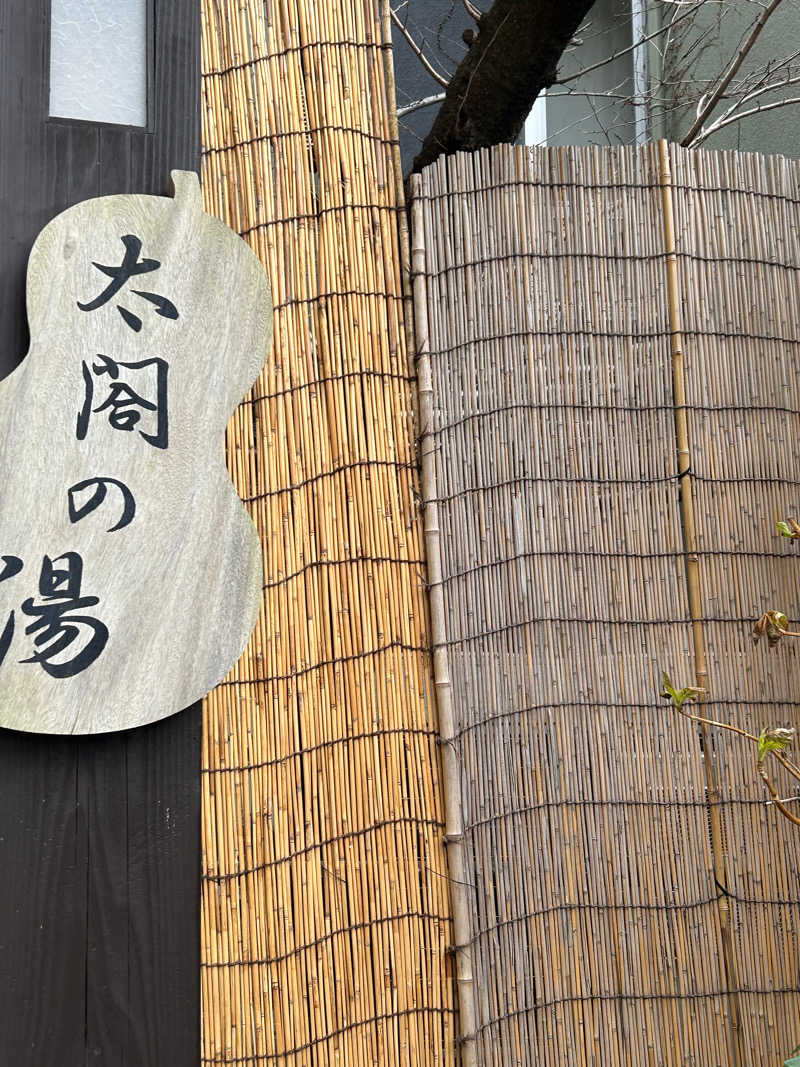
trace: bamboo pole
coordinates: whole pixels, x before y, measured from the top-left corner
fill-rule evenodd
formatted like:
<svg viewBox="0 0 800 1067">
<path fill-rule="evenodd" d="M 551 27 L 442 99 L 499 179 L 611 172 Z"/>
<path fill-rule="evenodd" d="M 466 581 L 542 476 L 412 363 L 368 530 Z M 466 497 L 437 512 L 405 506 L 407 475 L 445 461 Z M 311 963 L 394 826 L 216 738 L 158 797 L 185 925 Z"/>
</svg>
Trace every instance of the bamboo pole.
<svg viewBox="0 0 800 1067">
<path fill-rule="evenodd" d="M 683 333 L 669 148 L 665 139 L 658 142 L 662 193 L 667 282 L 677 458 L 686 565 L 687 590 L 692 629 L 696 686 L 708 692 L 707 654 L 703 618 L 700 572 L 692 491 L 691 457 L 687 412 Z M 724 960 L 727 980 L 732 1067 L 746 1067 L 742 1046 L 737 972 L 731 927 L 730 907 L 726 895 L 721 893 L 717 899 Z M 699 727 L 702 735 L 714 872 L 716 886 L 724 886 L 727 882 L 719 788 L 708 727 L 703 723 Z"/>
<path fill-rule="evenodd" d="M 457 744 L 457 730 L 447 648 L 448 631 L 443 598 L 441 552 L 436 480 L 433 389 L 429 353 L 427 299 L 425 280 L 425 231 L 421 199 L 421 177 L 413 174 L 411 185 L 412 237 L 411 266 L 419 398 L 421 478 L 433 656 L 433 668 L 444 784 L 445 832 L 453 923 L 453 947 L 456 969 L 461 1057 L 462 1067 L 475 1067 L 477 1062 L 475 1033 L 476 1019 L 471 947 L 473 902 L 470 897 L 464 852 L 463 819 L 461 796 L 461 766 Z"/>
</svg>

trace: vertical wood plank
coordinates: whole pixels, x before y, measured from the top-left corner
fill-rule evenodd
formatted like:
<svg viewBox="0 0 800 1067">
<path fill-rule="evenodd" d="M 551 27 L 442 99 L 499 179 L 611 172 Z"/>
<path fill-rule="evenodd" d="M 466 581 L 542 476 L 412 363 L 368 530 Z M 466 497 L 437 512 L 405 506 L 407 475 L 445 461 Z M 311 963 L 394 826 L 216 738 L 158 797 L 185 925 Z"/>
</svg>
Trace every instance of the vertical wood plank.
<svg viewBox="0 0 800 1067">
<path fill-rule="evenodd" d="M 137 731 L 94 738 L 52 738 L 0 732 L 0 1063 L 31 1067 L 114 1063 L 114 1067 L 195 1067 L 199 1060 L 199 895 L 200 891 L 199 780 L 201 720 L 199 703 L 171 719 Z M 29 344 L 24 299 L 26 261 L 37 232 L 62 209 L 89 197 L 127 192 L 166 194 L 170 169 L 198 169 L 200 142 L 199 42 L 200 12 L 193 0 L 157 1 L 152 130 L 140 131 L 48 119 L 48 0 L 7 0 L 0 7 L 0 373 L 4 377 L 20 362 Z"/>
</svg>

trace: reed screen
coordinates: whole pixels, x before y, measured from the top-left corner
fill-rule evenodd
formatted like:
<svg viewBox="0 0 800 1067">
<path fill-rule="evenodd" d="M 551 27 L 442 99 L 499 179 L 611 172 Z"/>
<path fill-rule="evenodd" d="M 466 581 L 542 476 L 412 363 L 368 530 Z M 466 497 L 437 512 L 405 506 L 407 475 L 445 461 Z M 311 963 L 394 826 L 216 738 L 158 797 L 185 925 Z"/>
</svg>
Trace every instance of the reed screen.
<svg viewBox="0 0 800 1067">
<path fill-rule="evenodd" d="M 203 789 L 203 1055 L 206 1065 L 454 1064 L 454 1010 L 446 949 L 450 942 L 448 886 L 431 675 L 413 425 L 413 364 L 406 341 L 398 237 L 399 184 L 390 108 L 385 29 L 378 3 L 319 4 L 312 0 L 203 2 L 203 183 L 206 208 L 246 238 L 269 274 L 275 310 L 274 354 L 227 430 L 229 468 L 260 532 L 264 553 L 264 601 L 258 628 L 238 667 L 205 701 Z"/>
<path fill-rule="evenodd" d="M 708 684 L 702 713 L 754 731 L 793 722 L 800 688 L 797 653 L 790 646 L 771 652 L 749 640 L 754 619 L 771 607 L 799 617 L 800 562 L 793 545 L 775 535 L 775 520 L 800 511 L 800 168 L 793 161 L 649 147 L 614 149 L 529 149 L 506 146 L 439 160 L 413 184 L 413 237 L 418 274 L 415 304 L 421 382 L 430 373 L 430 403 L 423 411 L 423 452 L 430 462 L 423 495 L 437 531 L 442 568 L 430 578 L 442 606 L 436 654 L 450 676 L 463 825 L 465 878 L 453 891 L 467 897 L 475 1016 L 470 1043 L 479 1064 L 763 1065 L 781 1062 L 800 1038 L 799 832 L 767 805 L 752 743 L 684 720 L 659 697 L 663 670 L 679 685 Z M 676 436 L 681 421 L 688 425 L 688 449 Z"/>
</svg>

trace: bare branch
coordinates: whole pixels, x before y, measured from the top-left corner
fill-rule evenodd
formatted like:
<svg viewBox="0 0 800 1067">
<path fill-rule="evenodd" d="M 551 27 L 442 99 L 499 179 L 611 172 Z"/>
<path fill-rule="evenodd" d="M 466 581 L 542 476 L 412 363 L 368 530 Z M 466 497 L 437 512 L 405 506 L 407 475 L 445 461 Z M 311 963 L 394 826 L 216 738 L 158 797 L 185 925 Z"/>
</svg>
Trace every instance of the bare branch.
<svg viewBox="0 0 800 1067">
<path fill-rule="evenodd" d="M 689 147 L 697 147 L 712 133 L 724 127 L 748 117 L 793 104 L 800 104 L 800 97 L 791 97 L 764 104 L 760 104 L 755 107 L 731 116 L 726 119 L 721 119 L 711 128 L 697 136 Z M 800 634 L 791 633 L 787 632 L 787 636 L 800 636 Z"/>
<path fill-rule="evenodd" d="M 463 5 L 469 15 L 477 22 L 479 22 L 482 16 L 482 12 L 469 1 L 471 0 L 462 0 Z"/>
<path fill-rule="evenodd" d="M 439 93 L 420 99 L 402 107 L 398 107 L 397 112 L 399 118 L 421 108 L 437 103 L 441 103 L 445 97 L 445 93 Z"/>
<path fill-rule="evenodd" d="M 730 723 L 711 719 L 704 716 L 696 715 L 685 710 L 681 707 L 676 707 L 675 710 L 684 717 L 692 721 L 720 728 L 737 734 L 757 744 L 758 742 L 758 737 L 751 733 Z"/>
<path fill-rule="evenodd" d="M 677 16 L 667 26 L 663 26 L 638 40 L 633 44 L 615 52 L 611 55 L 572 74 L 562 79 L 558 79 L 552 84 L 567 84 L 626 55 L 650 41 L 669 32 L 677 23 L 696 14 L 696 6 Z"/>
<path fill-rule="evenodd" d="M 606 124 L 600 118 L 600 114 L 616 108 L 621 104 L 631 99 L 629 94 L 620 94 L 615 91 L 625 82 L 621 82 L 606 92 L 594 93 L 586 93 L 570 89 L 562 93 L 553 93 L 548 90 L 548 96 L 556 97 L 565 96 L 579 96 L 583 97 L 598 96 L 604 99 L 604 103 L 599 107 L 592 107 L 592 113 L 601 131 L 605 136 L 619 129 L 626 129 L 632 125 L 632 120 L 627 120 Z M 548 139 L 559 137 L 579 126 L 589 117 L 585 114 L 580 117 L 571 121 L 555 131 L 548 130 Z"/>
<path fill-rule="evenodd" d="M 703 125 L 714 109 L 738 71 L 770 17 L 783 0 L 771 0 L 754 24 L 749 34 L 721 77 L 715 89 L 705 101 L 701 103 L 697 116 L 686 135 L 681 142 L 681 147 L 691 147 L 698 135 L 702 130 Z"/>
<path fill-rule="evenodd" d="M 407 97 L 399 115 L 409 117 L 427 106 L 430 113 L 441 107 L 420 158 L 428 162 L 437 154 L 513 139 L 516 133 L 508 121 L 500 135 L 485 118 L 494 110 L 511 111 L 508 102 L 498 105 L 506 81 L 540 90 L 552 86 L 551 99 L 567 94 L 580 98 L 582 107 L 565 110 L 557 131 L 551 120 L 548 141 L 581 130 L 580 138 L 596 142 L 641 140 L 650 129 L 678 136 L 713 105 L 691 143 L 696 145 L 741 119 L 750 121 L 761 112 L 799 103 L 791 89 L 800 97 L 800 48 L 787 34 L 784 48 L 766 48 L 761 30 L 782 0 L 638 0 L 639 7 L 620 9 L 611 27 L 620 46 L 615 52 L 609 42 L 609 19 L 579 22 L 544 75 L 524 73 L 520 59 L 508 60 L 524 34 L 503 28 L 502 65 L 490 63 L 499 45 L 489 27 L 494 7 L 504 4 L 516 8 L 520 0 L 455 0 L 463 11 L 470 8 L 482 17 L 471 40 L 476 46 L 485 38 L 485 54 L 469 56 L 452 76 L 423 38 L 421 28 L 409 23 L 417 54 L 423 51 L 443 78 L 450 78 L 444 97 L 432 88 L 419 100 Z M 574 45 L 576 36 L 584 41 L 577 58 L 591 49 L 599 59 L 574 72 L 568 67 L 554 80 L 564 49 Z M 535 54 L 545 33 L 540 17 L 527 51 Z M 411 0 L 393 0 L 395 10 L 401 21 Z M 798 0 L 792 0 L 768 26 L 770 39 L 779 18 Z M 617 67 L 625 69 L 625 78 L 608 76 Z M 634 16 L 642 8 L 653 23 Z M 602 89 L 591 72 L 599 72 Z M 635 77 L 631 85 L 631 60 Z"/>
<path fill-rule="evenodd" d="M 407 28 L 399 18 L 394 10 L 390 10 L 391 19 L 395 25 L 405 38 L 408 43 L 427 72 L 436 82 L 446 89 L 448 85 L 448 80 L 435 70 L 431 63 L 424 54 L 422 49 L 413 38 Z"/>
<path fill-rule="evenodd" d="M 681 715 L 691 721 L 723 729 L 737 734 L 758 745 L 759 738 L 747 731 L 730 723 L 711 719 L 704 716 L 694 714 L 673 703 L 673 707 Z M 767 773 L 763 758 L 760 758 L 757 764 L 758 771 L 773 798 L 772 802 L 787 819 L 796 825 L 800 826 L 800 819 L 788 810 Z M 797 777 L 794 766 L 779 752 L 774 752 L 775 757 Z M 788 797 L 789 801 L 796 799 Z"/>
<path fill-rule="evenodd" d="M 723 127 L 739 120 L 747 115 L 751 115 L 761 111 L 771 109 L 764 105 L 736 114 L 742 107 L 751 101 L 766 94 L 800 83 L 800 74 L 788 74 L 777 82 L 765 83 L 763 79 L 769 76 L 770 71 L 765 71 L 761 83 L 756 83 L 755 87 L 742 92 L 741 96 L 731 104 L 721 116 L 702 130 L 695 140 L 693 145 L 698 146 L 709 136 Z M 780 106 L 793 102 L 793 98 L 782 98 L 778 101 L 770 101 L 771 107 Z"/>
</svg>

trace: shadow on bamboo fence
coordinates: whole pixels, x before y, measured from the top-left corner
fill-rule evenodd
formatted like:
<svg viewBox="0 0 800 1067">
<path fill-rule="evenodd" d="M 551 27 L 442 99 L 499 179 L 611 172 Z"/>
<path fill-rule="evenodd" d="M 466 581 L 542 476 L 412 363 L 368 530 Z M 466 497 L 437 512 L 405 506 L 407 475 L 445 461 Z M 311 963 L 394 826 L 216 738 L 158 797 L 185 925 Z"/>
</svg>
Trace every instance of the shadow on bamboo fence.
<svg viewBox="0 0 800 1067">
<path fill-rule="evenodd" d="M 709 712 L 752 730 L 793 721 L 799 692 L 796 651 L 753 648 L 749 629 L 766 608 L 780 607 L 797 619 L 800 560 L 774 530 L 775 520 L 800 511 L 800 167 L 784 159 L 656 148 L 609 150 L 503 148 L 441 160 L 414 180 L 412 219 L 427 507 L 442 567 L 429 576 L 442 609 L 436 655 L 452 682 L 452 763 L 461 782 L 467 946 L 474 970 L 474 1029 L 464 1036 L 481 1064 L 763 1065 L 781 1062 L 800 1037 L 799 837 L 765 802 L 751 749 L 693 727 L 658 699 L 662 669 L 683 685 L 707 673 Z M 675 437 L 685 424 L 688 450 Z"/>
<path fill-rule="evenodd" d="M 455 1056 L 452 984 L 445 952 L 451 940 L 441 797 L 431 682 L 412 417 L 413 373 L 405 338 L 397 218 L 400 190 L 396 138 L 390 119 L 386 27 L 374 0 L 329 5 L 307 0 L 244 0 L 236 5 L 203 0 L 203 185 L 206 208 L 244 236 L 268 269 L 275 308 L 274 355 L 228 428 L 229 466 L 260 532 L 264 551 L 264 606 L 254 638 L 236 669 L 205 701 L 203 799 L 203 1055 L 205 1064 L 416 1064 L 451 1065 Z"/>
</svg>

